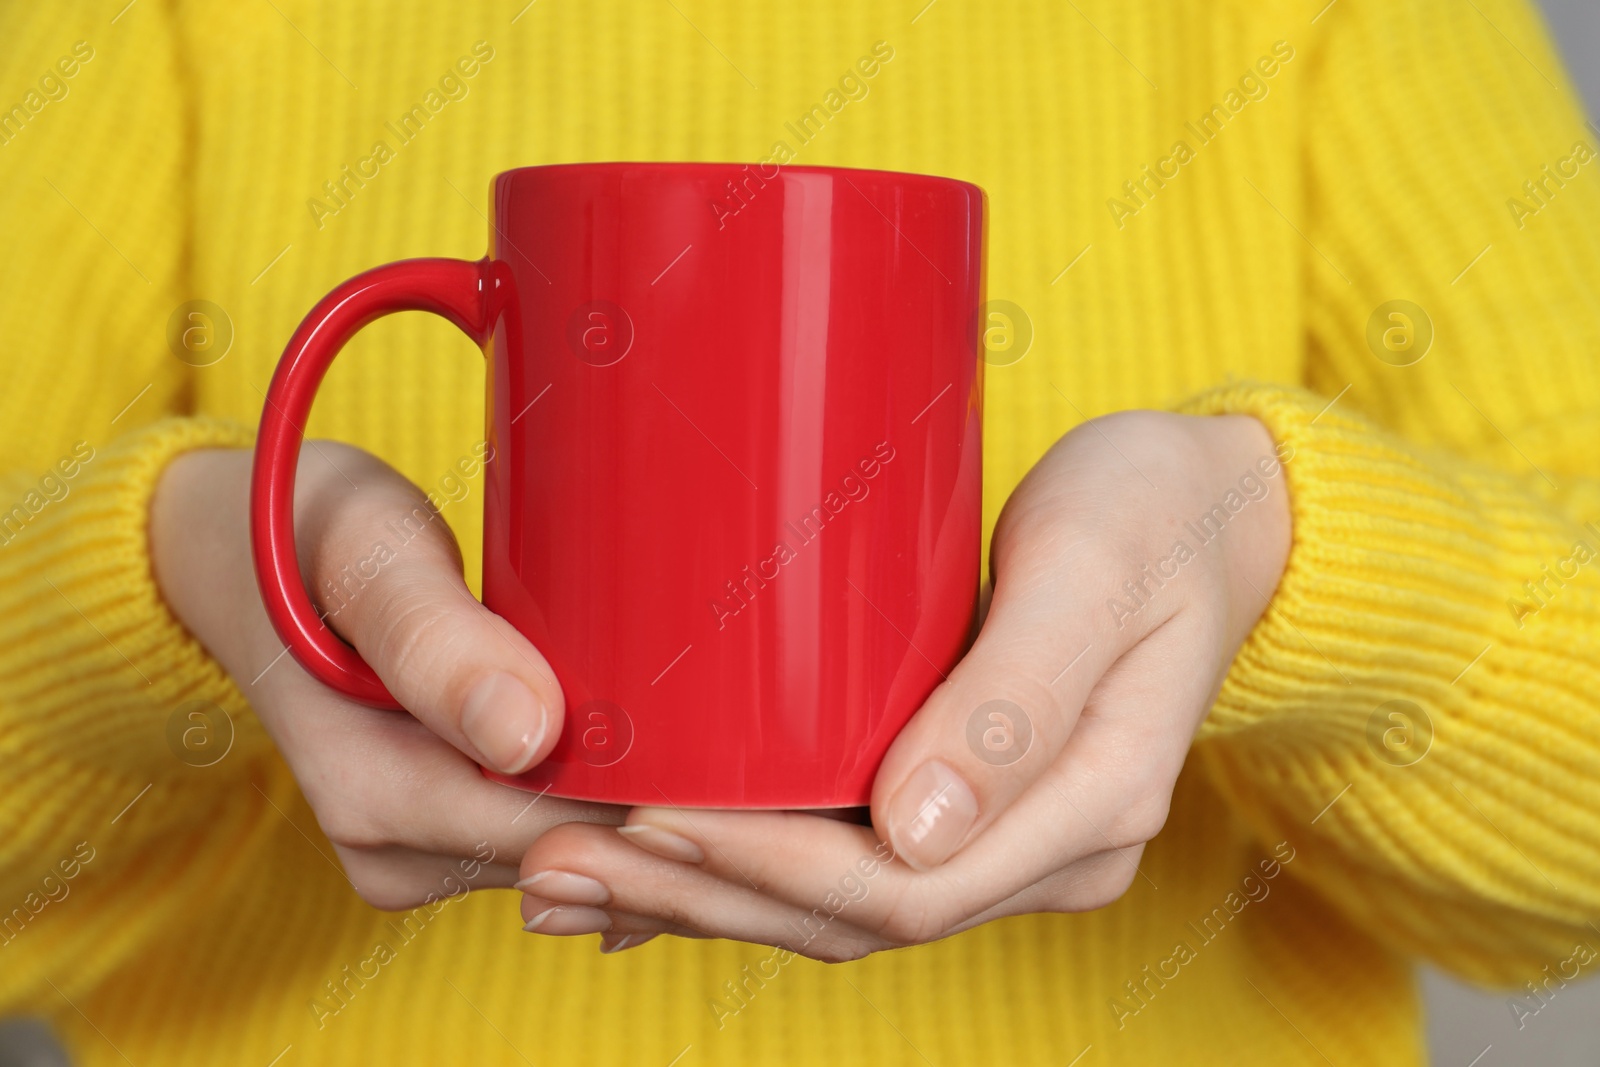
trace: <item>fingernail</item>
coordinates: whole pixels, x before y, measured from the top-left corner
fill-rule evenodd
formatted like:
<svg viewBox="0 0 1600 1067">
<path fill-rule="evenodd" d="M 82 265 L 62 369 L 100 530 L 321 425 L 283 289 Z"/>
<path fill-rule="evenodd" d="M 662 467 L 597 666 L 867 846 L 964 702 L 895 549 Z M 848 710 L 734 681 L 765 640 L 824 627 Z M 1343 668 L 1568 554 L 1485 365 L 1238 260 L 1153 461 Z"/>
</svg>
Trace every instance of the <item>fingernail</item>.
<svg viewBox="0 0 1600 1067">
<path fill-rule="evenodd" d="M 971 790 L 954 771 L 940 761 L 929 761 L 915 772 L 894 796 L 889 809 L 889 834 L 896 853 L 915 869 L 924 870 L 943 863 L 961 844 L 977 817 L 978 804 Z"/>
<path fill-rule="evenodd" d="M 613 954 L 637 947 L 657 936 L 656 934 L 638 934 L 618 935 L 608 934 L 602 936 L 600 950 L 602 954 Z"/>
<path fill-rule="evenodd" d="M 546 733 L 548 715 L 531 690 L 516 676 L 504 672 L 495 672 L 481 679 L 470 691 L 463 706 L 461 724 L 464 734 L 495 770 L 509 774 L 518 773 L 528 768 Z"/>
<path fill-rule="evenodd" d="M 558 936 L 566 936 L 605 932 L 612 926 L 611 919 L 605 912 L 591 907 L 561 905 L 541 911 L 525 924 L 524 930 L 531 933 L 535 932 Z"/>
<path fill-rule="evenodd" d="M 611 897 L 607 887 L 594 878 L 571 872 L 559 870 L 544 870 L 515 883 L 514 888 L 525 893 L 533 893 L 537 888 L 536 896 L 569 904 L 602 906 L 610 902 Z"/>
<path fill-rule="evenodd" d="M 651 825 L 641 824 L 618 826 L 617 831 L 634 844 L 657 855 L 673 860 L 694 864 L 704 863 L 705 857 L 703 850 L 692 841 L 680 835 Z"/>
</svg>

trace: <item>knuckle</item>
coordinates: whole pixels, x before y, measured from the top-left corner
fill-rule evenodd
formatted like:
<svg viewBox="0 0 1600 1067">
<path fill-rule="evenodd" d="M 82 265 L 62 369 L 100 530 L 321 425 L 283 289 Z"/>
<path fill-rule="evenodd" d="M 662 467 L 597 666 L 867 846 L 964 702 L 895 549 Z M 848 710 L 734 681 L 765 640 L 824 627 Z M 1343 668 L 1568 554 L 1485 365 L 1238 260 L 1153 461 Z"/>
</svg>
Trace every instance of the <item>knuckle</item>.
<svg viewBox="0 0 1600 1067">
<path fill-rule="evenodd" d="M 335 851 L 358 898 L 371 907 L 384 911 L 405 911 L 428 903 L 430 892 L 427 887 L 397 875 L 388 863 L 358 850 L 354 850 L 335 844 Z"/>
<path fill-rule="evenodd" d="M 1120 858 L 1113 856 L 1104 868 L 1089 879 L 1073 902 L 1074 906 L 1065 910 L 1080 911 L 1096 910 L 1110 905 L 1123 897 L 1131 886 L 1136 875 L 1136 869 L 1133 862 L 1123 862 Z"/>
<path fill-rule="evenodd" d="M 422 570 L 459 574 L 462 566 L 459 546 L 443 518 L 408 485 L 383 486 L 355 501 L 332 490 L 308 504 L 297 538 L 303 570 L 310 578 L 312 600 L 343 628 L 370 629 L 376 622 L 381 630 L 396 601 L 411 590 L 431 584 L 407 580 Z"/>
<path fill-rule="evenodd" d="M 1141 849 L 1135 848 L 1121 851 L 1108 851 L 1082 861 L 1048 879 L 1039 888 L 1042 892 L 1028 897 L 1026 911 L 1048 913 L 1079 913 L 1097 910 L 1113 904 L 1125 895 L 1137 877 Z"/>
<path fill-rule="evenodd" d="M 329 841 L 338 847 L 355 852 L 365 852 L 374 851 L 397 843 L 379 822 L 366 813 L 352 808 L 347 805 L 339 805 L 330 810 L 317 812 L 318 822 Z"/>
<path fill-rule="evenodd" d="M 815 961 L 827 964 L 837 964 L 853 962 L 864 958 L 875 951 L 874 947 L 858 939 L 828 939 L 823 943 L 807 943 L 797 953 Z"/>
<path fill-rule="evenodd" d="M 406 843 L 396 829 L 400 819 L 390 814 L 399 809 L 396 781 L 376 766 L 365 771 L 346 772 L 315 767 L 303 767 L 298 775 L 300 787 L 325 837 L 336 846 L 356 852 L 368 852 Z"/>
<path fill-rule="evenodd" d="M 364 903 L 377 910 L 395 912 L 404 911 L 418 906 L 423 903 L 422 895 L 400 886 L 393 886 L 370 880 L 363 880 L 351 875 L 356 894 Z"/>
<path fill-rule="evenodd" d="M 400 884 L 391 885 L 380 882 L 367 886 L 358 880 L 353 879 L 358 897 L 371 907 L 381 911 L 400 912 L 411 910 L 433 902 L 437 895 L 422 888 Z"/>
<path fill-rule="evenodd" d="M 1142 438 L 1150 436 L 1160 428 L 1161 424 L 1168 423 L 1172 417 L 1169 413 L 1150 409 L 1130 408 L 1101 414 L 1090 421 L 1089 428 L 1097 434 L 1102 432 L 1120 440 L 1124 437 L 1137 441 Z"/>
<path fill-rule="evenodd" d="M 716 920 L 708 917 L 705 912 L 669 895 L 651 904 L 648 911 L 652 917 L 671 926 L 700 931 L 716 930 Z"/>
<path fill-rule="evenodd" d="M 1117 820 L 1108 834 L 1113 846 L 1119 850 L 1141 846 L 1154 839 L 1164 827 L 1170 812 L 1170 794 L 1159 791 L 1147 795 L 1129 806 Z"/>
<path fill-rule="evenodd" d="M 461 638 L 460 620 L 456 613 L 441 609 L 436 597 L 417 587 L 393 590 L 376 607 L 375 631 L 370 640 L 374 667 L 391 679 L 396 689 L 411 694 L 423 687 L 426 679 L 437 679 L 440 659 L 454 649 Z"/>
<path fill-rule="evenodd" d="M 1081 536 L 1064 554 L 1067 567 L 1076 579 L 1101 583 L 1108 581 L 1119 582 L 1125 578 L 1134 576 L 1141 564 L 1147 562 L 1160 534 L 1144 515 L 1128 514 L 1128 505 L 1118 500 L 1113 508 L 1104 508 L 1096 525 L 1085 530 Z"/>
<path fill-rule="evenodd" d="M 943 908 L 938 907 L 927 891 L 914 887 L 898 892 L 876 931 L 891 944 L 902 946 L 926 943 L 946 936 L 954 924 Z"/>
<path fill-rule="evenodd" d="M 387 820 L 380 815 L 381 805 L 373 800 L 374 794 L 363 793 L 358 785 L 341 785 L 334 787 L 302 788 L 324 835 L 336 847 L 358 853 L 369 852 L 399 844 Z"/>
<path fill-rule="evenodd" d="M 542 833 L 524 855 L 520 873 L 525 877 L 543 869 L 556 868 L 580 873 L 600 870 L 605 849 L 597 840 L 598 828 L 579 822 L 558 824 Z"/>
</svg>

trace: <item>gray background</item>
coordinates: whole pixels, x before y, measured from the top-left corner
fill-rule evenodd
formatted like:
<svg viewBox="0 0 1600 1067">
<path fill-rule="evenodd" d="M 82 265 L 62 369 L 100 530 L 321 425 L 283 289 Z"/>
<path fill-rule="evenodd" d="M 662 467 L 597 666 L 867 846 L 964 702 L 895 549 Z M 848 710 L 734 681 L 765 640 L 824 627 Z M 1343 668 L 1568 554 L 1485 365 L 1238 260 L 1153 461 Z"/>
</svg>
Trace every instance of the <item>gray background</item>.
<svg viewBox="0 0 1600 1067">
<path fill-rule="evenodd" d="M 1537 1016 L 1526 1018 L 1519 1031 L 1504 992 L 1482 992 L 1424 968 L 1420 979 L 1427 1008 L 1429 1045 L 1433 1067 L 1504 1067 L 1508 1065 L 1538 1065 L 1542 1067 L 1595 1067 L 1600 1064 L 1600 982 L 1593 981 L 1561 988 Z M 1585 97 L 1590 117 L 1600 121 L 1600 0 L 1540 0 L 1573 80 Z"/>
<path fill-rule="evenodd" d="M 1585 97 L 1592 117 L 1600 117 L 1600 0 L 1540 0 L 1556 39 L 1564 54 L 1569 72 Z"/>
</svg>

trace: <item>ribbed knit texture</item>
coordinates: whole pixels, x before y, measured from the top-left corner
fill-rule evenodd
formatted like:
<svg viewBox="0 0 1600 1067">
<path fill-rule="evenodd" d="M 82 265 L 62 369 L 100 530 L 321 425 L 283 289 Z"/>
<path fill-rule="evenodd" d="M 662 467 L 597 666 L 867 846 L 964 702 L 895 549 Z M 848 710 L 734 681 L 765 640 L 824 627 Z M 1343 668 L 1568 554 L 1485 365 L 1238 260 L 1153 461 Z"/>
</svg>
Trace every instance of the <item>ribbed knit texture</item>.
<svg viewBox="0 0 1600 1067">
<path fill-rule="evenodd" d="M 116 2 L 0 8 L 0 107 L 11 108 L 81 39 L 93 55 L 0 146 L 6 244 L 0 275 L 6 386 L 0 393 L 0 511 L 25 510 L 0 547 L 0 916 L 0 1010 L 50 1014 L 83 1064 L 617 1063 L 1414 1064 L 1420 1053 L 1407 955 L 1424 955 L 1471 977 L 1519 984 L 1600 939 L 1599 559 L 1572 566 L 1575 541 L 1600 551 L 1600 403 L 1600 161 L 1557 184 L 1543 170 L 1594 144 L 1537 19 L 1513 0 L 1165 0 L 817 2 L 490 0 Z M 989 295 L 1026 308 L 1035 336 L 1026 358 L 987 371 L 986 517 L 1054 439 L 1089 416 L 1136 406 L 1258 415 L 1286 449 L 1295 541 L 1286 575 L 1202 730 L 1168 822 L 1124 900 L 1093 914 L 1008 919 L 931 946 L 831 968 L 795 960 L 720 1028 L 711 1006 L 767 949 L 666 939 L 605 959 L 589 940 L 523 936 L 510 893 L 453 901 L 407 941 L 351 893 L 303 800 L 236 687 L 162 608 L 145 549 L 144 508 L 164 462 L 185 448 L 247 446 L 275 358 L 304 310 L 339 279 L 395 257 L 483 254 L 487 180 L 511 165 L 606 159 L 760 160 L 782 139 L 805 163 L 885 167 L 968 178 L 990 193 Z M 482 435 L 482 361 L 449 325 L 403 315 L 367 328 L 328 376 L 309 430 L 367 446 L 431 489 Z M 167 351 L 167 316 L 193 298 L 226 308 L 236 337 L 217 365 L 194 369 Z M 169 720 L 190 700 L 217 702 L 235 722 L 233 748 L 213 767 L 186 766 L 168 747 Z M 1368 319 L 1390 299 L 1426 308 L 1436 339 L 1424 360 L 1397 368 L 1368 349 Z M 1410 701 L 1432 723 L 1432 749 L 1411 767 L 1379 758 L 1372 722 L 1388 701 Z M 881 40 L 894 55 L 808 144 L 786 129 Z M 409 144 L 388 129 L 481 41 L 494 53 Z M 340 206 L 322 189 L 380 141 L 395 156 Z M 478 492 L 445 508 L 477 581 Z M 400 947 L 374 979 L 328 991 L 383 938 Z M 30 497 L 81 440 L 93 457 Z M 1225 128 L 1203 138 L 1192 128 L 1217 104 Z"/>
</svg>

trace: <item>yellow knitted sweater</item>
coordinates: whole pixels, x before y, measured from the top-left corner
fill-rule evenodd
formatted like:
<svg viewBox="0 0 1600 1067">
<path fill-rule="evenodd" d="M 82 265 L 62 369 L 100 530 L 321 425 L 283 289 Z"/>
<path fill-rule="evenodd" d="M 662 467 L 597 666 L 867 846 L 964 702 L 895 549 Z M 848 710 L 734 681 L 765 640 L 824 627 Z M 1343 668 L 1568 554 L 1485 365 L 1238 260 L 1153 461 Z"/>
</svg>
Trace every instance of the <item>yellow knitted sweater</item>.
<svg viewBox="0 0 1600 1067">
<path fill-rule="evenodd" d="M 0 346 L 0 1011 L 48 1014 L 83 1064 L 852 1064 L 1415 1063 L 1420 1051 L 1409 960 L 1425 956 L 1466 976 L 1552 990 L 1600 948 L 1600 402 L 1600 163 L 1542 27 L 1520 0 L 797 0 L 97 1 L 0 7 Z M 272 364 L 302 313 L 339 279 L 395 257 L 483 254 L 488 177 L 518 164 L 613 159 L 758 160 L 783 141 L 796 161 L 955 175 L 989 191 L 989 294 L 1023 309 L 1033 335 L 1025 356 L 1001 353 L 987 373 L 987 518 L 1051 441 L 1089 416 L 1139 405 L 1258 415 L 1285 447 L 1295 536 L 1287 574 L 1198 737 L 1168 823 L 1125 899 L 1094 914 L 1006 919 L 937 944 L 831 968 L 797 960 L 761 978 L 762 947 L 667 939 L 609 958 L 587 940 L 524 937 L 512 894 L 479 893 L 401 925 L 353 897 L 297 788 L 236 686 L 164 609 L 147 564 L 145 506 L 163 463 L 186 448 L 248 445 Z M 483 362 L 448 324 L 411 314 L 367 328 L 327 380 L 310 431 L 372 448 L 425 488 L 437 489 L 482 433 Z M 175 759 L 169 731 L 192 699 L 221 703 L 235 726 L 230 751 L 206 768 Z M 172 355 L 168 320 L 192 299 L 223 308 L 233 335 L 221 361 L 197 368 Z M 445 505 L 477 575 L 479 494 Z M 391 125 L 419 106 L 426 120 L 404 140 Z"/>
</svg>

